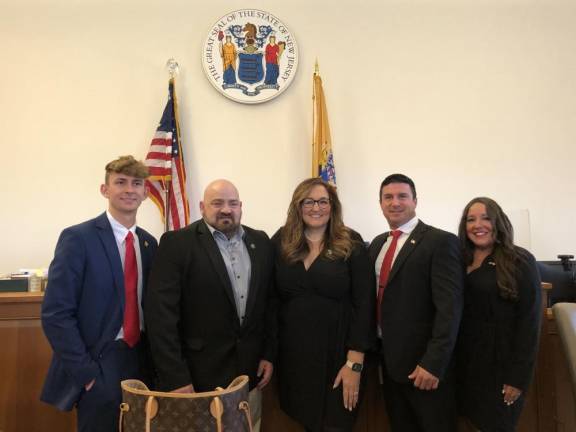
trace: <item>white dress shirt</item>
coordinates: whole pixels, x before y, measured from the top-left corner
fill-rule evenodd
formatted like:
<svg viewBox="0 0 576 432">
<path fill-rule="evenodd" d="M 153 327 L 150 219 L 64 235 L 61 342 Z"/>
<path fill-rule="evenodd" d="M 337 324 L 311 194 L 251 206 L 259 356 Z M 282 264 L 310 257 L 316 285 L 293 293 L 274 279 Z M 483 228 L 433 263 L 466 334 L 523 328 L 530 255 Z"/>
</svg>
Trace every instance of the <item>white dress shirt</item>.
<svg viewBox="0 0 576 432">
<path fill-rule="evenodd" d="M 410 220 L 403 225 L 396 229 L 403 233 L 398 237 L 396 248 L 392 262 L 392 267 L 395 260 L 406 241 L 420 220 L 416 216 Z M 375 263 L 376 281 L 376 292 L 378 292 L 378 287 L 380 275 L 380 272 L 385 255 L 391 244 L 393 239 L 392 235 L 389 235 L 384 243 Z"/>
<path fill-rule="evenodd" d="M 406 241 L 420 220 L 416 216 L 396 229 L 403 233 L 398 238 L 396 248 L 391 265 L 392 267 L 395 260 Z M 394 237 L 390 234 L 385 241 L 377 258 L 375 263 L 376 283 L 376 296 L 378 296 L 380 273 L 382 265 L 385 255 L 391 244 Z M 377 332 L 378 338 L 382 335 L 380 327 L 380 323 L 378 323 Z"/>
</svg>

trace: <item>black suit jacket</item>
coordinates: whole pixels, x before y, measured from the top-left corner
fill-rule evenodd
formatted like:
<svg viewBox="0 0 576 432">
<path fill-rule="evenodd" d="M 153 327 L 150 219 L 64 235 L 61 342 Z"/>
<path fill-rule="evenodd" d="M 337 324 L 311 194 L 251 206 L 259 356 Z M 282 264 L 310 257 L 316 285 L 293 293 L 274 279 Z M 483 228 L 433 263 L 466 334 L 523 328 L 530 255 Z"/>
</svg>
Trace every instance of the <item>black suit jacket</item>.
<svg viewBox="0 0 576 432">
<path fill-rule="evenodd" d="M 452 234 L 427 225 L 420 221 L 404 244 L 393 264 L 381 305 L 382 353 L 387 374 L 396 382 L 409 382 L 408 375 L 419 365 L 441 379 L 450 363 L 458 331 L 462 308 L 463 270 L 458 239 Z M 373 266 L 389 233 L 385 233 L 376 237 L 368 249 Z"/>
<path fill-rule="evenodd" d="M 161 239 L 159 248 L 150 273 L 145 310 L 150 343 L 159 381 L 159 390 L 168 391 L 192 383 L 197 391 L 213 390 L 217 386 L 225 387 L 239 374 L 249 375 L 251 389 L 257 384 L 256 372 L 260 359 L 273 360 L 275 352 L 275 309 L 270 298 L 271 292 L 272 254 L 270 241 L 265 233 L 243 226 L 245 233 L 244 241 L 251 259 L 251 276 L 245 316 L 242 325 L 238 317 L 232 288 L 223 258 L 211 233 L 203 220 L 199 220 L 184 229 L 165 233 Z"/>
</svg>

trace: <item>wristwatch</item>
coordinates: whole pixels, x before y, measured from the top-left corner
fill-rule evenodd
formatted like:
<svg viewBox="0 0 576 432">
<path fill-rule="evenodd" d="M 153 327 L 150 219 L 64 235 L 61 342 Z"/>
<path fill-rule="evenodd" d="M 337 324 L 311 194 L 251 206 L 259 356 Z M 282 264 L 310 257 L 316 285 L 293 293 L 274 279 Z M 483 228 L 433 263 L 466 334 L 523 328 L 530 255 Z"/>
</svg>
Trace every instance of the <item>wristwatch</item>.
<svg viewBox="0 0 576 432">
<path fill-rule="evenodd" d="M 358 372 L 362 372 L 363 368 L 363 364 L 361 363 L 356 363 L 349 360 L 346 361 L 346 366 L 353 370 L 351 371 Z"/>
</svg>

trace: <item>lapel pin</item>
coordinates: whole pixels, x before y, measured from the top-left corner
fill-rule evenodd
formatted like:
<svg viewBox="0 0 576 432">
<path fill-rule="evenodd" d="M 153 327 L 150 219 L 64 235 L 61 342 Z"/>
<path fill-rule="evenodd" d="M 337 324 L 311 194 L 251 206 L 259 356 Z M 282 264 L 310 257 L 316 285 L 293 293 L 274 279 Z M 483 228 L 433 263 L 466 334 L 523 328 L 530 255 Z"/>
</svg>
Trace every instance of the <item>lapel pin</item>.
<svg viewBox="0 0 576 432">
<path fill-rule="evenodd" d="M 255 249 L 256 247 L 254 243 L 251 243 L 250 245 L 251 249 Z"/>
<path fill-rule="evenodd" d="M 411 239 L 410 243 L 412 244 L 416 244 L 416 241 L 413 239 Z"/>
<path fill-rule="evenodd" d="M 145 240 L 144 243 L 144 247 L 148 247 L 149 244 L 148 241 Z"/>
<path fill-rule="evenodd" d="M 327 251 L 327 255 L 330 256 L 332 255 L 332 253 L 331 249 L 328 249 Z"/>
</svg>

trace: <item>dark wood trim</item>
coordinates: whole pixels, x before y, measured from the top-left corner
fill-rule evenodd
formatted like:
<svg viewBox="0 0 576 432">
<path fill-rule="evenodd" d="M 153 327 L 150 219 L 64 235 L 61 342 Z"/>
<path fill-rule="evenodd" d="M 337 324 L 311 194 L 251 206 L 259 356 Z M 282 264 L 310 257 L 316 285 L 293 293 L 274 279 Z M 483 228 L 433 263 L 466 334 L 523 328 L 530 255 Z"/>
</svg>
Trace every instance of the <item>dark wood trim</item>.
<svg viewBox="0 0 576 432">
<path fill-rule="evenodd" d="M 0 432 L 25 432 L 45 430 L 47 424 L 51 430 L 70 432 L 75 430 L 75 413 L 59 413 L 54 408 L 40 402 L 38 398 L 51 356 L 51 349 L 41 329 L 40 312 L 43 293 L 0 293 L 0 384 Z M 568 378 L 568 368 L 556 330 L 554 318 L 550 311 L 543 308 L 542 332 L 535 376 L 517 432 L 559 432 L 576 431 L 576 414 L 573 409 L 574 397 Z M 367 365 L 367 385 L 354 432 L 385 432 L 389 430 L 382 396 L 375 367 Z M 279 407 L 275 381 L 264 390 L 262 430 L 277 432 L 299 432 L 303 429 L 283 413 Z"/>
</svg>

